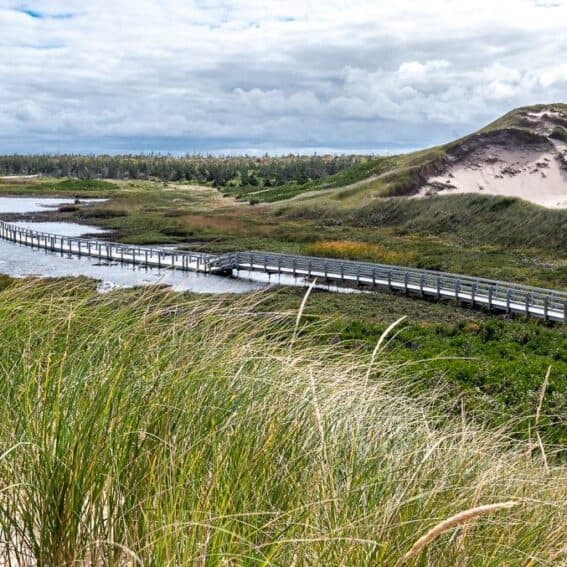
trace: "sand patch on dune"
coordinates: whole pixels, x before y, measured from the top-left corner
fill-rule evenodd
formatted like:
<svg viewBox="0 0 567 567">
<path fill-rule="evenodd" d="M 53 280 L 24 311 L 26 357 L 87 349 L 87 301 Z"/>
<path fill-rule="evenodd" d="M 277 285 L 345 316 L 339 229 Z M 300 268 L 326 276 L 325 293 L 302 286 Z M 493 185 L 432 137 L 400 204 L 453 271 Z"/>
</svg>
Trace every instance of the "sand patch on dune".
<svg viewBox="0 0 567 567">
<path fill-rule="evenodd" d="M 554 208 L 567 208 L 567 145 L 555 144 L 554 149 L 547 149 L 524 147 L 513 149 L 487 145 L 477 149 L 465 158 L 449 166 L 443 174 L 429 179 L 427 184 L 420 190 L 419 197 L 425 197 L 437 194 L 450 194 L 479 193 L 520 198 L 545 207 Z"/>
</svg>

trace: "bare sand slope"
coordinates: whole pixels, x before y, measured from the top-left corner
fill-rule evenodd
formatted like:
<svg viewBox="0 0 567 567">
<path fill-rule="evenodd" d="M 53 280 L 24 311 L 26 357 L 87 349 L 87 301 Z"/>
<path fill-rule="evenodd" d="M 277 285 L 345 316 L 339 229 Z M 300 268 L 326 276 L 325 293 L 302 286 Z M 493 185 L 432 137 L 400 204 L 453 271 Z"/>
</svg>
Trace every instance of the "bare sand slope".
<svg viewBox="0 0 567 567">
<path fill-rule="evenodd" d="M 453 165 L 442 175 L 430 178 L 420 192 L 421 196 L 440 194 L 483 193 L 493 195 L 516 197 L 550 208 L 567 208 L 567 171 L 561 156 L 562 152 L 559 147 L 556 152 L 531 151 L 527 149 L 513 150 L 489 146 L 477 150 L 461 162 Z"/>
<path fill-rule="evenodd" d="M 567 118 L 557 111 L 549 110 L 541 112 L 527 112 L 524 118 L 538 136 L 523 136 L 506 129 L 496 132 L 481 134 L 473 138 L 449 156 L 442 174 L 430 177 L 420 191 L 418 197 L 425 197 L 437 194 L 479 193 L 520 198 L 545 207 L 554 208 L 567 208 L 567 143 L 551 138 L 553 130 L 558 124 L 563 125 L 567 124 Z"/>
</svg>

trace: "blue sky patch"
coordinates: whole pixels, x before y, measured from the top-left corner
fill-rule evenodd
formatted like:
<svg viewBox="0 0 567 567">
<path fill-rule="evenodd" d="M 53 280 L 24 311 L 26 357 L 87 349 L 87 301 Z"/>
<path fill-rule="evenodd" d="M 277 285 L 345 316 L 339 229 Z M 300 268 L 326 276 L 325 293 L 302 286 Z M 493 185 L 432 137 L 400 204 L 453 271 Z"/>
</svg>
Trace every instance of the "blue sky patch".
<svg viewBox="0 0 567 567">
<path fill-rule="evenodd" d="M 74 15 L 70 13 L 52 14 L 48 14 L 32 9 L 23 8 L 16 10 L 31 17 L 35 19 L 54 19 L 58 20 L 71 19 Z"/>
</svg>

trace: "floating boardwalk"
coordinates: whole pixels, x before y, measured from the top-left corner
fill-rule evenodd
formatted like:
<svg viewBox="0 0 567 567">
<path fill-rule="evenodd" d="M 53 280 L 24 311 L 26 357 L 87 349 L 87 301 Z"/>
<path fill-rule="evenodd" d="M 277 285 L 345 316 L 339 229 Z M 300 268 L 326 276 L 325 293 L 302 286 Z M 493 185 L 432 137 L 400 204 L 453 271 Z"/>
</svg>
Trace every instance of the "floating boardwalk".
<svg viewBox="0 0 567 567">
<path fill-rule="evenodd" d="M 0 238 L 25 245 L 57 252 L 153 267 L 229 275 L 240 270 L 289 275 L 299 278 L 317 278 L 321 281 L 370 289 L 384 289 L 438 299 L 452 299 L 456 301 L 508 313 L 516 313 L 558 322 L 567 323 L 567 292 L 557 291 L 447 273 L 385 265 L 275 253 L 253 252 L 237 252 L 220 255 L 175 251 L 57 235 L 26 229 L 0 220 Z"/>
</svg>

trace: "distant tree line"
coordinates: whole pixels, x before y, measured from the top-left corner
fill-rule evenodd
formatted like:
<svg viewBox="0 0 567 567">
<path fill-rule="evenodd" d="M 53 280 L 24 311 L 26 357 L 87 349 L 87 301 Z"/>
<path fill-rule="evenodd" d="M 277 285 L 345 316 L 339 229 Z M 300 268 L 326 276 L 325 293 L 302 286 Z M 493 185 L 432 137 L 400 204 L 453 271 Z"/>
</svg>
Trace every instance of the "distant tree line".
<svg viewBox="0 0 567 567">
<path fill-rule="evenodd" d="M 149 154 L 145 155 L 0 155 L 0 175 L 40 175 L 56 177 L 73 177 L 83 179 L 156 179 L 162 181 L 208 183 L 218 187 L 229 186 L 256 186 L 275 187 L 291 183 L 301 184 L 335 174 L 365 158 L 353 155 L 329 156 L 307 156 L 291 155 L 279 157 L 224 156 L 194 155 L 181 157 Z"/>
</svg>

